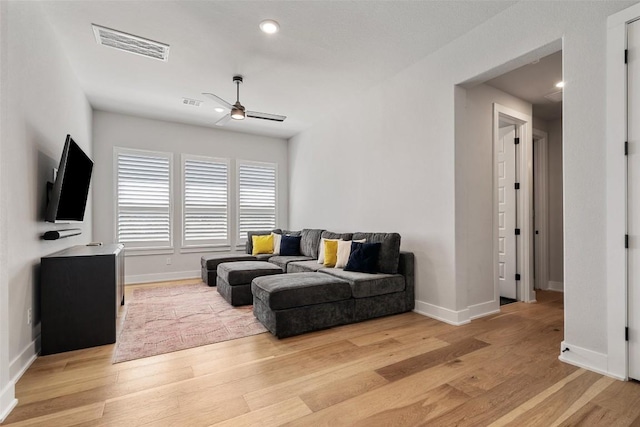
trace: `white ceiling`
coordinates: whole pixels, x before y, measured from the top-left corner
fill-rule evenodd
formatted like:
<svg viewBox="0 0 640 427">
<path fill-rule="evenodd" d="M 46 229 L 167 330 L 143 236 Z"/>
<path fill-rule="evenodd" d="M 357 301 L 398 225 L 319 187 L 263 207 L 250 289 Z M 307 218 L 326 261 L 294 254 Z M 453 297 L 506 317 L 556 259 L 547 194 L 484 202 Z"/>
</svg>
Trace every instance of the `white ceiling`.
<svg viewBox="0 0 640 427">
<path fill-rule="evenodd" d="M 253 119 L 228 122 L 225 129 L 289 138 L 312 124 L 340 103 L 343 98 L 357 94 L 426 56 L 515 3 L 510 1 L 181 1 L 42 1 L 43 9 L 59 38 L 84 91 L 94 108 L 211 127 L 223 114 L 214 111 L 215 104 L 200 94 L 210 91 L 231 102 L 235 101 L 234 74 L 242 74 L 246 80 L 240 89 L 241 103 L 250 110 L 289 116 L 283 124 Z M 169 44 L 170 50 L 168 63 L 142 57 L 97 45 L 91 27 L 92 23 Z M 276 35 L 264 35 L 258 28 L 259 21 L 268 18 L 278 20 L 282 30 Z M 201 107 L 182 105 L 183 96 L 205 101 Z"/>
<path fill-rule="evenodd" d="M 485 82 L 487 84 L 533 104 L 533 115 L 544 120 L 554 120 L 562 117 L 562 102 L 552 102 L 544 96 L 559 91 L 554 85 L 562 80 L 562 52 L 560 51 L 542 58 L 537 62 L 529 64 Z"/>
</svg>

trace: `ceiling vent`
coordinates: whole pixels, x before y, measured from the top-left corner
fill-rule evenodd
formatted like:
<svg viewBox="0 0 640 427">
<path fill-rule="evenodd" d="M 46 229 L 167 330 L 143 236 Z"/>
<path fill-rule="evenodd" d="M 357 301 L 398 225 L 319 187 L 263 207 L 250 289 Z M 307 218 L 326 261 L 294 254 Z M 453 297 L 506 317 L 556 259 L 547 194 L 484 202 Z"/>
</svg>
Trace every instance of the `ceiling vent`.
<svg viewBox="0 0 640 427">
<path fill-rule="evenodd" d="M 93 24 L 92 25 L 95 37 L 98 44 L 127 52 L 167 62 L 170 47 L 169 45 L 129 34 Z"/>
<path fill-rule="evenodd" d="M 546 95 L 544 97 L 549 100 L 553 102 L 562 102 L 563 100 L 563 92 L 562 90 L 558 90 L 560 91 L 553 92 Z"/>
<path fill-rule="evenodd" d="M 187 98 L 183 98 L 182 100 L 183 104 L 192 106 L 199 107 L 203 101 L 192 99 Z"/>
</svg>

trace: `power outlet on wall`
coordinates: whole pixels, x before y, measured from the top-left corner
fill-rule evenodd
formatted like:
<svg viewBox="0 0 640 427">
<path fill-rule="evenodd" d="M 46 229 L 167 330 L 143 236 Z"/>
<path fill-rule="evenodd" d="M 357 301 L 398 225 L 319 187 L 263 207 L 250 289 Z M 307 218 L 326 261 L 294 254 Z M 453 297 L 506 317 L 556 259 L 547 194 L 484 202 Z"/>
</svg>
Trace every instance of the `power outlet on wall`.
<svg viewBox="0 0 640 427">
<path fill-rule="evenodd" d="M 166 260 L 166 265 L 171 265 L 172 261 L 171 257 L 167 257 Z"/>
<path fill-rule="evenodd" d="M 32 308 L 29 308 L 27 311 L 27 324 L 30 325 L 32 324 Z"/>
</svg>

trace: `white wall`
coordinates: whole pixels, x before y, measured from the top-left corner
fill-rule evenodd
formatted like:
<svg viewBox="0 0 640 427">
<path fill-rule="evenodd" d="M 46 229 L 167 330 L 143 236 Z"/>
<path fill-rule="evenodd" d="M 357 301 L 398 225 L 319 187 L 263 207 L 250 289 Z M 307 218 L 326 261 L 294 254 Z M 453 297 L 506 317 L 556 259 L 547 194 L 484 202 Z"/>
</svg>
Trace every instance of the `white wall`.
<svg viewBox="0 0 640 427">
<path fill-rule="evenodd" d="M 454 109 L 455 85 L 474 79 L 485 80 L 530 62 L 539 55 L 530 53 L 544 46 L 553 45 L 553 52 L 562 39 L 564 67 L 564 120 L 565 312 L 565 344 L 586 349 L 599 356 L 607 357 L 606 293 L 605 230 L 605 100 L 606 17 L 635 2 L 592 2 L 586 3 L 558 2 L 520 2 L 431 55 L 367 91 L 343 102 L 350 110 L 338 109 L 330 116 L 290 141 L 290 222 L 292 227 L 323 225 L 328 228 L 344 229 L 397 230 L 403 235 L 403 249 L 415 251 L 417 267 L 416 307 L 447 315 L 454 315 L 465 306 L 466 288 L 458 287 L 456 282 L 455 163 L 456 131 Z M 491 249 L 492 241 L 485 241 L 486 247 Z"/>
<path fill-rule="evenodd" d="M 4 420 L 8 412 L 17 402 L 15 398 L 15 386 L 10 376 L 9 335 L 9 291 L 7 271 L 7 203 L 0 203 L 0 423 Z M 8 2 L 0 2 L 0 141 L 6 141 L 7 133 L 5 124 L 8 107 L 6 94 L 6 80 L 8 69 L 7 57 L 8 45 Z M 0 148 L 0 177 L 2 177 L 4 169 L 3 162 L 3 150 Z M 0 183 L 0 200 L 5 200 L 5 186 Z"/>
<path fill-rule="evenodd" d="M 288 163 L 287 140 L 253 135 L 149 119 L 95 110 L 93 125 L 95 163 L 94 174 L 94 240 L 108 242 L 115 241 L 114 165 L 113 167 L 114 147 L 120 147 L 167 152 L 173 153 L 174 182 L 173 187 L 173 248 L 173 254 L 163 255 L 126 255 L 126 269 L 127 283 L 131 283 L 196 277 L 200 276 L 200 257 L 211 250 L 193 253 L 181 253 L 181 194 L 180 161 L 182 153 L 231 159 L 230 192 L 235 195 L 235 160 L 248 160 L 278 163 L 278 227 L 286 227 L 288 223 Z M 232 210 L 229 220 L 235 224 L 235 216 Z M 171 257 L 171 265 L 166 264 L 167 257 Z"/>
<path fill-rule="evenodd" d="M 496 103 L 526 115 L 532 116 L 532 104 L 487 85 L 482 84 L 466 91 L 466 98 L 463 110 L 457 109 L 458 115 L 456 124 L 462 124 L 465 133 L 457 140 L 455 155 L 456 183 L 456 277 L 459 289 L 468 289 L 466 305 L 458 305 L 458 310 L 474 307 L 469 315 L 473 317 L 499 309 L 499 300 L 494 299 L 493 217 L 494 213 L 493 198 L 494 191 L 493 170 L 493 105 Z M 488 247 L 487 242 L 492 242 Z"/>
<path fill-rule="evenodd" d="M 541 131 L 548 132 L 548 125 L 547 121 L 534 116 L 533 119 L 533 129 L 539 130 Z"/>
<path fill-rule="evenodd" d="M 91 240 L 91 198 L 89 201 L 84 224 L 72 227 L 82 227 L 83 235 L 55 241 L 44 241 L 39 237 L 46 231 L 66 227 L 43 222 L 46 203 L 46 181 L 52 179 L 52 168 L 58 166 L 67 132 L 91 157 L 91 109 L 50 26 L 43 17 L 39 5 L 31 2 L 3 2 L 2 30 L 3 34 L 2 65 L 2 125 L 0 206 L 6 228 L 2 229 L 2 255 L 0 291 L 2 324 L 8 325 L 9 380 L 13 381 L 28 365 L 39 349 L 39 283 L 38 270 L 40 257 L 73 245 L 85 243 Z M 35 326 L 26 324 L 28 308 L 33 308 Z M 0 388 L 5 385 L 6 377 L 2 369 Z"/>
<path fill-rule="evenodd" d="M 548 185 L 549 191 L 548 195 L 549 207 L 549 280 L 555 283 L 553 287 L 557 290 L 562 286 L 564 273 L 563 262 L 563 185 L 562 175 L 563 173 L 562 158 L 562 118 L 548 122 Z"/>
</svg>

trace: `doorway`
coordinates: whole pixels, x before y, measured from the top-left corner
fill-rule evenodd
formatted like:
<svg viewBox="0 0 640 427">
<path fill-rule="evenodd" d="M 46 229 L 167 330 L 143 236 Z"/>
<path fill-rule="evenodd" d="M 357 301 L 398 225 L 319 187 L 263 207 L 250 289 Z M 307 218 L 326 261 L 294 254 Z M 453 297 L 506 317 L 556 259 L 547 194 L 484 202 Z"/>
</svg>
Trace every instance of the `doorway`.
<svg viewBox="0 0 640 427">
<path fill-rule="evenodd" d="M 516 236 L 512 231 L 516 229 L 517 201 L 517 191 L 515 190 L 516 176 L 516 137 L 517 125 L 504 116 L 499 116 L 498 135 L 495 146 L 497 169 L 498 240 L 497 259 L 497 280 L 501 305 L 510 300 L 517 300 L 516 280 L 517 268 L 517 253 Z"/>
<path fill-rule="evenodd" d="M 545 290 L 549 289 L 549 272 L 548 267 L 549 261 L 548 213 L 548 132 L 533 128 L 533 163 L 534 187 L 533 191 L 534 195 L 534 257 L 534 290 Z"/>
<path fill-rule="evenodd" d="M 494 107 L 494 262 L 494 274 L 496 297 L 502 303 L 517 301 L 531 302 L 536 299 L 532 286 L 531 249 L 532 233 L 532 203 L 532 169 L 525 166 L 531 163 L 531 145 L 530 140 L 531 130 L 531 117 L 527 115 L 496 103 Z"/>
<path fill-rule="evenodd" d="M 515 185 L 519 185 L 513 194 L 517 201 L 515 217 L 516 225 L 513 229 L 516 251 L 516 297 L 517 301 L 536 302 L 536 290 L 546 290 L 563 291 L 563 274 L 564 270 L 563 237 L 562 118 L 563 83 L 562 78 L 562 51 L 560 50 L 514 70 L 488 80 L 485 84 L 511 95 L 510 105 L 517 105 L 518 111 L 526 111 L 528 107 L 532 115 L 519 121 L 528 123 L 519 135 L 521 143 L 514 149 L 519 153 L 515 156 L 517 175 Z M 502 279 L 498 274 L 503 266 L 499 265 L 496 271 L 496 298 L 505 295 Z M 502 240 L 496 240 L 497 251 L 496 262 L 502 263 Z M 502 218 L 496 216 L 496 226 L 501 234 Z M 500 125 L 496 126 L 494 117 L 494 132 L 500 132 Z M 499 147 L 494 147 L 496 154 Z M 501 117 L 509 114 L 503 112 Z"/>
</svg>

